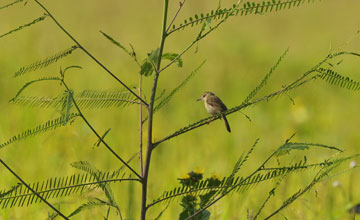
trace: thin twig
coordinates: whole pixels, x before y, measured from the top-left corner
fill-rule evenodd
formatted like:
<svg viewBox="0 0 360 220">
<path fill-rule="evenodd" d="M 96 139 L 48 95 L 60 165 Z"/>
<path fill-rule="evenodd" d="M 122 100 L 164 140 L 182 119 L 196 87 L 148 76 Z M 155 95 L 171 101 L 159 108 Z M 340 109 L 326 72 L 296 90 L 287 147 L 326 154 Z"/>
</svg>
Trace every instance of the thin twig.
<svg viewBox="0 0 360 220">
<path fill-rule="evenodd" d="M 172 60 L 167 64 L 159 70 L 159 73 L 163 71 L 169 67 L 174 63 L 185 53 L 190 49 L 191 49 L 193 45 L 194 45 L 209 34 L 221 25 L 227 19 L 224 19 L 218 23 L 215 27 L 212 28 L 211 27 L 209 31 L 203 34 L 202 33 L 203 29 L 202 28 L 196 39 L 191 43 L 180 53 Z"/>
<path fill-rule="evenodd" d="M 142 178 L 144 176 L 143 171 L 143 131 L 142 114 L 142 105 L 140 105 L 139 108 L 139 118 L 140 124 L 139 122 L 140 142 L 140 153 L 139 151 L 140 167 L 141 174 Z M 139 80 L 139 95 L 141 98 L 142 81 L 142 76 L 140 73 Z"/>
<path fill-rule="evenodd" d="M 4 167 L 8 170 L 20 181 L 34 194 L 38 197 L 51 208 L 59 215 L 63 218 L 69 220 L 69 218 L 68 218 L 62 213 L 52 205 L 44 198 L 38 193 L 33 189 L 22 179 L 2 160 L 0 158 L 0 163 L 2 163 Z"/>
<path fill-rule="evenodd" d="M 141 180 L 142 178 L 134 169 L 117 154 L 104 140 L 99 134 L 93 127 L 86 118 L 83 114 L 73 96 L 72 99 L 72 100 L 75 107 L 80 115 L 80 116 L 92 131 L 99 139 L 112 154 L 118 159 L 128 168 Z M 67 85 L 63 79 L 62 80 L 62 84 L 64 85 L 68 92 L 71 92 L 70 88 Z"/>
<path fill-rule="evenodd" d="M 79 48 L 83 50 L 86 54 L 100 66 L 117 81 L 123 86 L 138 99 L 145 105 L 148 106 L 148 104 L 140 97 L 133 91 L 114 74 L 104 65 L 96 58 L 86 49 L 64 28 L 55 18 L 47 9 L 46 7 L 41 4 L 38 0 L 35 0 L 35 1 L 51 18 L 56 24 L 70 39 L 76 43 Z"/>
<path fill-rule="evenodd" d="M 166 34 L 168 33 L 169 29 L 170 29 L 172 24 L 173 24 L 175 20 L 182 8 L 186 0 L 181 1 L 183 2 L 179 2 L 179 7 L 177 11 L 171 21 L 169 25 L 168 26 L 168 27 L 165 32 L 166 32 Z"/>
</svg>

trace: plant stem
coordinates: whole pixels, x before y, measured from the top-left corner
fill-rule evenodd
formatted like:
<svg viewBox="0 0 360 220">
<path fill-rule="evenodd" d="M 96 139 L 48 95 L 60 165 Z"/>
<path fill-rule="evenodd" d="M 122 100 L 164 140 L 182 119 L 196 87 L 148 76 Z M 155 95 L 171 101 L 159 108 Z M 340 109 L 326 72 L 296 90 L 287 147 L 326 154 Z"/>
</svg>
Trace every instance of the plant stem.
<svg viewBox="0 0 360 220">
<path fill-rule="evenodd" d="M 142 177 L 144 176 L 143 171 L 143 131 L 142 114 L 142 105 L 139 105 L 139 117 L 140 125 L 139 123 L 140 135 L 140 150 L 139 154 L 140 164 L 140 172 Z M 140 73 L 139 80 L 139 95 L 141 98 L 142 81 L 142 76 Z"/>
<path fill-rule="evenodd" d="M 159 71 L 161 64 L 161 59 L 164 47 L 165 40 L 167 36 L 166 31 L 167 16 L 168 8 L 168 0 L 164 0 L 163 18 L 161 38 L 160 43 L 159 52 L 159 56 L 158 61 L 156 65 L 150 101 L 148 108 L 148 128 L 147 145 L 147 149 L 145 161 L 144 172 L 142 186 L 142 190 L 141 213 L 141 220 L 146 220 L 146 210 L 147 212 L 146 206 L 147 194 L 148 180 L 151 155 L 153 148 L 152 136 L 153 124 L 153 116 L 154 104 L 157 86 L 159 75 Z"/>
<path fill-rule="evenodd" d="M 2 163 L 4 167 L 8 170 L 23 184 L 33 193 L 38 197 L 51 208 L 59 215 L 63 218 L 69 220 L 69 218 L 67 217 L 52 205 L 44 198 L 38 193 L 33 189 L 22 179 L 2 160 L 0 158 L 0 163 Z"/>
<path fill-rule="evenodd" d="M 148 106 L 148 104 L 140 97 L 133 91 L 114 74 L 104 65 L 96 58 L 86 49 L 64 28 L 55 18 L 47 9 L 46 7 L 41 4 L 38 0 L 34 0 L 51 18 L 62 31 L 82 50 L 93 60 L 109 74 L 117 81 L 123 86 L 138 99 L 145 105 Z"/>
<path fill-rule="evenodd" d="M 93 127 L 85 117 L 77 104 L 76 100 L 73 97 L 72 100 L 74 105 L 81 117 L 88 126 L 92 131 L 99 139 L 112 154 L 118 159 L 129 169 L 141 180 L 142 178 L 133 168 L 116 153 L 103 139 L 99 134 Z M 70 92 L 71 92 L 70 88 L 67 85 L 63 79 L 62 81 L 61 81 L 69 93 Z"/>
</svg>

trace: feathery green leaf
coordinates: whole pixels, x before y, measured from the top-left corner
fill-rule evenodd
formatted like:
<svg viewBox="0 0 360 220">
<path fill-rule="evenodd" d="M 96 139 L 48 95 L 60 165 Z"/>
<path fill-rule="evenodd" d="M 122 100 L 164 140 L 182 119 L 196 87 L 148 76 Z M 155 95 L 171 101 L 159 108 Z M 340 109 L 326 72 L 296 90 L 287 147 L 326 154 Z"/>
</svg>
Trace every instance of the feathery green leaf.
<svg viewBox="0 0 360 220">
<path fill-rule="evenodd" d="M 289 50 L 290 49 L 286 49 L 284 53 L 280 56 L 275 65 L 272 67 L 271 68 L 268 74 L 265 75 L 265 76 L 259 85 L 253 90 L 251 92 L 243 102 L 244 103 L 248 103 L 262 88 L 266 85 L 268 80 L 272 74 L 276 69 L 281 62 L 282 60 L 286 55 Z"/>
<path fill-rule="evenodd" d="M 202 67 L 205 63 L 207 61 L 203 61 L 200 65 L 187 76 L 178 86 L 171 91 L 169 95 L 165 97 L 155 106 L 154 111 L 155 112 L 157 111 L 167 104 L 178 91 L 187 84 L 194 75 L 197 74 Z"/>
<path fill-rule="evenodd" d="M 30 26 L 44 20 L 48 15 L 44 14 L 44 15 L 36 19 L 31 22 L 18 27 L 18 28 L 12 30 L 4 34 L 0 35 L 0 39 L 1 38 L 8 35 L 13 33 L 14 32 L 21 30 L 26 27 Z"/>
<path fill-rule="evenodd" d="M 0 149 L 4 147 L 17 141 L 25 139 L 25 138 L 34 136 L 57 128 L 65 125 L 64 123 L 65 119 L 64 116 L 62 116 L 53 120 L 50 120 L 40 125 L 39 125 L 32 129 L 29 129 L 21 133 L 14 136 L 7 141 L 1 144 L 0 145 Z M 79 116 L 79 114 L 71 113 L 73 114 L 69 114 L 68 119 L 68 121 L 72 120 Z"/>
<path fill-rule="evenodd" d="M 44 68 L 52 64 L 69 55 L 75 50 L 80 47 L 77 46 L 75 45 L 71 47 L 65 50 L 64 50 L 42 60 L 37 61 L 27 66 L 21 67 L 18 71 L 14 73 L 14 77 L 17 77 L 26 73 L 37 70 L 38 69 Z"/>
<path fill-rule="evenodd" d="M 130 92 L 117 89 L 112 89 L 108 90 L 85 90 L 75 94 L 73 96 L 80 108 L 101 108 L 120 107 L 124 107 L 128 106 L 132 104 L 137 104 L 136 99 L 134 99 Z M 46 108 L 54 108 L 56 109 L 61 107 L 68 96 L 67 93 L 66 93 L 53 97 L 22 96 L 17 97 L 16 99 L 12 99 L 11 102 L 18 105 L 24 106 Z"/>
<path fill-rule="evenodd" d="M 41 78 L 34 80 L 28 82 L 24 84 L 25 85 L 21 88 L 20 89 L 17 93 L 14 98 L 10 99 L 9 102 L 11 102 L 15 101 L 18 97 L 24 90 L 24 89 L 33 84 L 39 82 L 43 81 L 47 81 L 52 80 L 60 81 L 62 80 L 58 77 L 44 77 L 42 78 Z"/>
<path fill-rule="evenodd" d="M 330 69 L 320 68 L 319 67 L 318 72 L 321 73 L 317 76 L 330 84 L 343 88 L 356 91 L 360 90 L 360 82 L 358 81 L 353 80 L 348 77 L 343 76 L 336 72 Z"/>
<path fill-rule="evenodd" d="M 262 15 L 266 13 L 269 13 L 292 8 L 300 6 L 301 4 L 314 2 L 315 1 L 303 0 L 280 0 L 276 1 L 266 1 L 268 2 L 263 1 L 262 3 L 256 2 L 244 2 L 241 7 L 239 2 L 232 7 L 228 8 L 219 8 L 214 11 L 213 9 L 205 15 L 202 12 L 201 16 L 193 16 L 189 18 L 184 20 L 184 22 L 177 25 L 173 25 L 173 27 L 168 34 L 170 34 L 176 31 L 182 30 L 189 26 L 193 26 L 207 22 L 213 21 L 217 21 L 221 19 L 227 19 L 228 17 L 239 16 L 245 16 L 254 14 L 255 15 L 259 14 Z"/>
<path fill-rule="evenodd" d="M 13 2 L 3 6 L 0 6 L 0 10 L 3 9 L 7 8 L 8 7 L 12 6 L 23 1 L 24 0 L 17 0 Z"/>
</svg>

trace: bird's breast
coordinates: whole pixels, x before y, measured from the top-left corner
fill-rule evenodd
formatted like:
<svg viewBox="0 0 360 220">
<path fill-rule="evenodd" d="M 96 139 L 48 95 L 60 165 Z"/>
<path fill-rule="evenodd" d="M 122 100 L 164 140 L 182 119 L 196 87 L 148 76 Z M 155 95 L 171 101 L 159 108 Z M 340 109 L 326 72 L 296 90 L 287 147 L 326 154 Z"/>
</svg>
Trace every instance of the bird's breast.
<svg viewBox="0 0 360 220">
<path fill-rule="evenodd" d="M 220 109 L 217 108 L 211 105 L 207 104 L 207 102 L 205 102 L 205 107 L 208 113 L 212 115 L 217 114 L 221 112 Z"/>
</svg>

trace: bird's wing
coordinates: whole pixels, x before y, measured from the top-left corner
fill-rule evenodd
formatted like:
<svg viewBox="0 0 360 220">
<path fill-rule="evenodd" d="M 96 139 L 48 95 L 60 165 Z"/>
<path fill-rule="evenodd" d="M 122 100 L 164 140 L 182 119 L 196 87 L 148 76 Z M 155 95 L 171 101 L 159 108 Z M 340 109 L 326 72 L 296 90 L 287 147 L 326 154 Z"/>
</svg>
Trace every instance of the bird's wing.
<svg viewBox="0 0 360 220">
<path fill-rule="evenodd" d="M 208 101 L 207 103 L 211 106 L 219 108 L 220 107 L 222 111 L 228 110 L 227 109 L 227 108 L 223 102 L 216 96 L 210 96 L 209 98 L 208 96 Z"/>
</svg>

